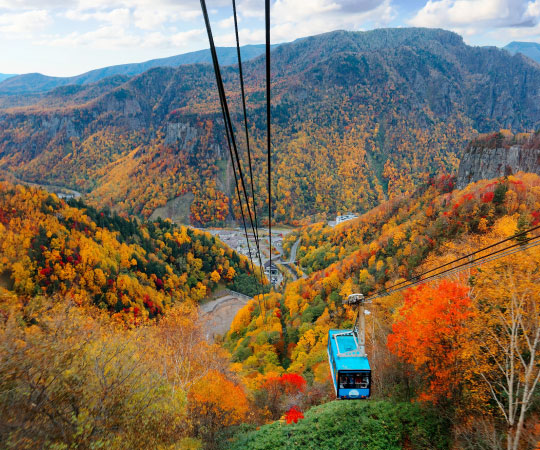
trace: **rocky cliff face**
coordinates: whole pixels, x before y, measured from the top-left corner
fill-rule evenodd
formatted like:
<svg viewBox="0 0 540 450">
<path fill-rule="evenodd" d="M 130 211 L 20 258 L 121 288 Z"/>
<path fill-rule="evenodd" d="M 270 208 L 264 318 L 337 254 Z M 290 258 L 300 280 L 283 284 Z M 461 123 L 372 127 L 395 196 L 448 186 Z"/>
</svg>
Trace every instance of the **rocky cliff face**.
<svg viewBox="0 0 540 450">
<path fill-rule="evenodd" d="M 491 179 L 510 175 L 520 171 L 540 174 L 540 141 L 538 134 L 529 136 L 521 142 L 517 142 L 507 137 L 492 135 L 484 137 L 472 142 L 465 151 L 460 163 L 457 182 L 457 187 L 461 189 L 470 183 L 483 179 Z"/>
<path fill-rule="evenodd" d="M 167 122 L 165 127 L 165 133 L 164 144 L 167 146 L 176 146 L 190 153 L 192 153 L 197 150 L 196 148 L 198 141 L 201 137 L 200 131 L 189 123 L 185 122 L 176 123 L 172 122 Z M 217 143 L 209 143 L 204 150 L 205 150 L 205 156 L 220 160 L 226 156 L 221 150 L 221 146 Z"/>
</svg>

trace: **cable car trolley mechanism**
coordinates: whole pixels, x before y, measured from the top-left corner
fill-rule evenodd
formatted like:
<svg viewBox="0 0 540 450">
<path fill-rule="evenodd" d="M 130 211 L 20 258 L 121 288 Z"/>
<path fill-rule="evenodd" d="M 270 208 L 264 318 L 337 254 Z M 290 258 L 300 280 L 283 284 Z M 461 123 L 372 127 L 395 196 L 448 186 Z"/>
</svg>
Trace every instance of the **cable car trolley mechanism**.
<svg viewBox="0 0 540 450">
<path fill-rule="evenodd" d="M 331 373 L 337 399 L 366 399 L 370 397 L 371 385 L 371 371 L 365 348 L 365 304 L 371 302 L 366 300 L 362 294 L 351 294 L 344 303 L 353 306 L 357 306 L 358 310 L 352 330 L 329 330 L 327 349 Z"/>
</svg>

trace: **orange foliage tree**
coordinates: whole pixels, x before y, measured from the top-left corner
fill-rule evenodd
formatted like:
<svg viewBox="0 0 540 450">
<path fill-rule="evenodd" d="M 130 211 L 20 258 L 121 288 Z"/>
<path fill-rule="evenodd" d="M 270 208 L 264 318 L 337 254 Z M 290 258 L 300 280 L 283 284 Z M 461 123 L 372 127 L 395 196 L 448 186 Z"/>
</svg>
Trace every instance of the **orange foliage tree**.
<svg viewBox="0 0 540 450">
<path fill-rule="evenodd" d="M 421 399 L 437 402 L 458 398 L 465 359 L 462 351 L 466 340 L 466 321 L 472 317 L 472 304 L 468 294 L 468 288 L 456 282 L 443 280 L 437 287 L 425 285 L 406 291 L 404 304 L 399 312 L 399 317 L 392 327 L 392 333 L 388 337 L 388 346 L 390 350 L 424 374 L 428 382 L 426 389 L 420 395 Z"/>
<path fill-rule="evenodd" d="M 241 423 L 245 420 L 248 412 L 248 400 L 243 390 L 240 386 L 229 380 L 220 372 L 212 370 L 194 384 L 188 395 L 188 412 L 191 419 L 191 424 L 194 434 L 202 438 L 212 449 L 215 445 L 216 434 L 222 428 Z"/>
</svg>

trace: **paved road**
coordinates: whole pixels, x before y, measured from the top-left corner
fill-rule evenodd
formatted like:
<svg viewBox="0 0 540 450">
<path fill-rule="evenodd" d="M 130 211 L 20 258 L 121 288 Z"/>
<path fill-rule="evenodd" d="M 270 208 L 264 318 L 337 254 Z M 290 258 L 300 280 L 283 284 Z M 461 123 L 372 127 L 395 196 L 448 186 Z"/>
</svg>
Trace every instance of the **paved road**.
<svg viewBox="0 0 540 450">
<path fill-rule="evenodd" d="M 43 184 L 31 182 L 24 181 L 15 177 L 11 172 L 7 171 L 9 178 L 7 179 L 17 184 L 21 184 L 32 187 L 37 187 L 52 193 L 67 193 L 71 195 L 75 198 L 80 198 L 83 194 L 77 191 L 60 186 L 56 185 Z"/>
<path fill-rule="evenodd" d="M 295 243 L 291 249 L 291 252 L 289 260 L 284 262 L 286 264 L 291 264 L 295 262 L 296 258 L 297 251 L 301 241 L 301 238 L 298 238 L 298 239 Z"/>
<path fill-rule="evenodd" d="M 298 278 L 298 277 L 295 270 L 291 267 L 291 264 L 283 264 L 283 267 L 285 267 L 291 275 L 293 277 L 293 281 L 297 280 Z"/>
<path fill-rule="evenodd" d="M 201 306 L 201 318 L 203 322 L 203 327 L 206 333 L 206 337 L 209 341 L 213 341 L 216 336 L 225 334 L 229 331 L 232 321 L 238 312 L 249 300 L 233 294 L 230 294 L 207 303 Z"/>
</svg>

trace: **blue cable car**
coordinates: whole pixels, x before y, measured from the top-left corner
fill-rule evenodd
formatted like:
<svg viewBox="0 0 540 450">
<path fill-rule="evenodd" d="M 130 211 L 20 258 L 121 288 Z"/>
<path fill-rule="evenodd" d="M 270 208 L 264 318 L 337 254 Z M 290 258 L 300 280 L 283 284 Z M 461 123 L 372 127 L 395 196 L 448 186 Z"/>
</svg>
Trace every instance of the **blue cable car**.
<svg viewBox="0 0 540 450">
<path fill-rule="evenodd" d="M 353 305 L 359 305 L 359 309 L 353 330 L 329 330 L 328 339 L 328 355 L 331 374 L 337 399 L 366 399 L 370 397 L 371 391 L 371 370 L 365 350 L 365 329 L 364 298 L 362 294 L 353 294 L 347 299 L 347 303 Z"/>
</svg>

